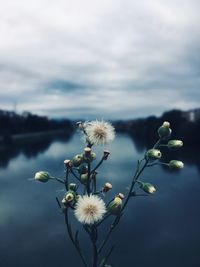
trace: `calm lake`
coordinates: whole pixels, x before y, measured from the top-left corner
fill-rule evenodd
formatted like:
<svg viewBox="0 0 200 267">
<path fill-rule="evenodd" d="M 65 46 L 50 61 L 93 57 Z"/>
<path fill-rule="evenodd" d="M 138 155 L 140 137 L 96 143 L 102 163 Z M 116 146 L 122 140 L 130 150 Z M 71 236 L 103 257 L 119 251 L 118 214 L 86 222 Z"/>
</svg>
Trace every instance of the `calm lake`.
<svg viewBox="0 0 200 267">
<path fill-rule="evenodd" d="M 13 267 L 17 266 L 24 267 L 83 267 L 67 235 L 63 215 L 58 208 L 55 197 L 62 199 L 64 192 L 61 184 L 51 181 L 45 184 L 30 180 L 38 170 L 48 170 L 53 176 L 64 177 L 63 161 L 82 151 L 84 147 L 79 134 L 74 134 L 70 140 L 57 140 L 50 143 L 30 146 L 21 151 L 17 150 L 1 151 L 0 160 L 0 267 Z M 142 176 L 143 180 L 154 184 L 157 190 L 156 194 L 145 197 L 137 197 L 132 199 L 126 209 L 126 213 L 118 227 L 113 234 L 109 244 L 117 243 L 109 262 L 114 267 L 152 267 L 200 267 L 200 177 L 199 156 L 195 151 L 191 152 L 183 149 L 176 159 L 183 160 L 185 164 L 185 168 L 179 172 L 171 172 L 159 166 L 147 169 Z M 118 134 L 114 142 L 107 147 L 111 152 L 109 159 L 100 167 L 98 177 L 99 188 L 105 182 L 112 182 L 113 190 L 108 193 L 105 200 L 109 201 L 114 195 L 120 192 L 127 194 L 127 189 L 131 180 L 137 160 L 141 158 L 144 150 L 126 134 Z M 82 243 L 87 251 L 87 236 L 82 235 Z M 104 148 L 94 149 L 96 153 L 100 157 Z M 81 228 L 81 225 L 73 220 L 73 226 Z"/>
</svg>

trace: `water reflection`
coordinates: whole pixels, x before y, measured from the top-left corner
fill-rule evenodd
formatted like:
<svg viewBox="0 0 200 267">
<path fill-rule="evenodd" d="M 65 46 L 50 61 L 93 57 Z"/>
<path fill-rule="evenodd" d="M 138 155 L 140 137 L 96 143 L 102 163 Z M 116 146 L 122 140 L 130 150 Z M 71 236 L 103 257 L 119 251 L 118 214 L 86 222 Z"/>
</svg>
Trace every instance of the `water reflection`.
<svg viewBox="0 0 200 267">
<path fill-rule="evenodd" d="M 37 152 L 27 157 L 26 153 L 21 152 L 10 158 L 8 166 L 0 169 L 0 234 L 1 238 L 0 245 L 0 267 L 26 266 L 35 267 L 53 267 L 57 266 L 62 267 L 68 266 L 77 267 L 82 267 L 74 249 L 67 237 L 63 217 L 59 211 L 54 196 L 62 197 L 63 193 L 61 184 L 52 183 L 42 184 L 29 180 L 37 170 L 46 170 L 60 177 L 64 176 L 63 169 L 63 160 L 71 157 L 76 153 L 80 152 L 80 144 L 82 150 L 84 146 L 80 141 L 80 135 L 75 135 L 67 143 L 60 140 L 50 143 L 46 149 L 34 146 Z M 111 239 L 111 244 L 117 242 L 114 254 L 110 261 L 113 267 L 127 266 L 142 267 L 152 266 L 165 267 L 196 267 L 200 266 L 199 248 L 200 244 L 200 232 L 199 227 L 200 221 L 199 208 L 200 194 L 199 196 L 200 182 L 199 175 L 196 167 L 199 166 L 199 162 L 193 165 L 193 161 L 189 162 L 189 155 L 185 156 L 188 151 L 175 156 L 182 160 L 184 156 L 188 159 L 185 169 L 178 173 L 167 173 L 161 167 L 156 167 L 145 172 L 143 177 L 145 181 L 152 182 L 157 188 L 157 194 L 146 198 L 134 198 L 128 207 L 128 211 Z M 113 190 L 105 199 L 109 200 L 115 193 L 122 192 L 126 194 L 130 179 L 137 159 L 142 156 L 128 135 L 119 135 L 116 139 L 108 148 L 111 152 L 110 158 L 101 168 L 99 178 L 99 186 L 108 181 L 114 184 Z M 87 249 L 87 238 L 83 234 L 82 241 Z M 96 150 L 98 157 L 102 153 L 100 147 Z M 80 226 L 77 222 L 73 221 L 73 225 Z"/>
<path fill-rule="evenodd" d="M 43 152 L 47 150 L 52 143 L 53 141 L 58 140 L 62 142 L 66 142 L 70 140 L 72 136 L 72 132 L 66 134 L 66 133 L 51 135 L 49 135 L 44 138 L 42 138 L 38 140 L 32 140 L 32 142 L 23 143 L 19 144 L 2 146 L 0 148 L 1 157 L 0 164 L 0 168 L 6 168 L 8 165 L 10 160 L 14 159 L 15 158 L 20 154 L 21 154 L 25 155 L 27 159 L 31 158 L 32 157 L 36 157 L 38 154 Z"/>
</svg>

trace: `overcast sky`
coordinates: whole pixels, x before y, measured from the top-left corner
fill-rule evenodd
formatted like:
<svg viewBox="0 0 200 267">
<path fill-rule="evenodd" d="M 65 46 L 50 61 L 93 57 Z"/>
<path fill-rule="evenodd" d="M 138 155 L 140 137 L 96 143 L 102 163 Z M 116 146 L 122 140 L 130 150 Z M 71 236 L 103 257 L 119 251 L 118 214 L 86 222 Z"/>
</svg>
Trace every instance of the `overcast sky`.
<svg viewBox="0 0 200 267">
<path fill-rule="evenodd" d="M 195 0 L 83 0 L 0 0 L 0 109 L 9 109 L 17 108 L 17 112 L 28 111 L 53 117 L 84 118 L 130 118 L 146 116 L 152 114 L 159 115 L 164 111 L 174 108 L 187 109 L 200 107 L 200 7 L 200 0 Z"/>
</svg>

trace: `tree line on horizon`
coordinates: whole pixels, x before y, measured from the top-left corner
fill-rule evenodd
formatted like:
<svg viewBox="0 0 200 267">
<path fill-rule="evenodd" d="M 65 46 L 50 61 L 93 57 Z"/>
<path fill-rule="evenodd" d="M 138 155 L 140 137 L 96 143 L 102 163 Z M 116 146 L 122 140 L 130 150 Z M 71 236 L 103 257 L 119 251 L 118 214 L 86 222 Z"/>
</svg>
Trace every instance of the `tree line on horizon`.
<svg viewBox="0 0 200 267">
<path fill-rule="evenodd" d="M 189 145 L 193 145 L 200 146 L 199 134 L 200 132 L 200 109 L 194 110 L 196 117 L 192 116 L 191 111 L 185 112 L 178 110 L 173 110 L 165 112 L 162 116 L 158 117 L 154 116 L 150 116 L 146 118 L 142 118 L 125 121 L 117 121 L 113 122 L 116 129 L 116 131 L 129 133 L 131 137 L 140 142 L 143 142 L 146 146 L 150 145 L 150 139 L 153 143 L 155 140 L 155 130 L 165 121 L 169 121 L 173 129 L 173 138 L 181 137 L 185 144 Z M 0 136 L 4 138 L 5 140 L 11 136 L 17 134 L 22 134 L 40 132 L 63 129 L 69 132 L 73 131 L 75 123 L 69 119 L 56 120 L 58 119 L 49 119 L 48 117 L 36 115 L 29 112 L 25 112 L 21 114 L 17 114 L 16 112 L 12 111 L 8 111 L 0 110 Z"/>
<path fill-rule="evenodd" d="M 155 142 L 155 132 L 158 128 L 165 121 L 169 121 L 173 129 L 172 138 L 173 139 L 181 138 L 186 146 L 193 146 L 200 147 L 200 140 L 199 136 L 200 132 L 200 109 L 195 109 L 197 110 L 189 111 L 173 110 L 165 112 L 162 116 L 158 117 L 154 116 L 150 116 L 146 118 L 130 120 L 125 122 L 121 121 L 116 122 L 115 124 L 117 131 L 128 132 L 133 139 L 141 143 L 147 147 L 152 145 L 152 142 Z"/>
<path fill-rule="evenodd" d="M 60 120 L 52 119 L 47 118 L 49 117 L 36 115 L 29 112 L 25 112 L 21 114 L 17 114 L 16 112 L 12 111 L 8 111 L 0 110 L 0 136 L 2 136 L 5 140 L 11 136 L 17 134 L 22 134 L 40 132 L 63 129 L 63 130 L 70 131 L 72 130 L 72 123 L 69 119 L 65 119 Z"/>
</svg>

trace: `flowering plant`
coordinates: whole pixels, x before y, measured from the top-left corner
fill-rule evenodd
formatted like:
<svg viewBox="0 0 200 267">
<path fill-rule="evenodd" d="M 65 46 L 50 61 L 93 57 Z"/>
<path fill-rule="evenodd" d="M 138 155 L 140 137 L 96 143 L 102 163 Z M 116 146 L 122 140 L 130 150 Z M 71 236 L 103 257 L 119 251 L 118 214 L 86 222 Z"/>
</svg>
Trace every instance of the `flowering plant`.
<svg viewBox="0 0 200 267">
<path fill-rule="evenodd" d="M 83 135 L 86 146 L 83 153 L 76 155 L 71 159 L 64 160 L 65 174 L 66 174 L 64 179 L 53 177 L 47 172 L 43 171 L 35 173 L 35 179 L 41 182 L 46 182 L 50 180 L 54 180 L 62 183 L 66 191 L 62 200 L 56 199 L 59 206 L 64 215 L 67 228 L 68 234 L 80 257 L 84 267 L 109 267 L 108 261 L 115 246 L 111 246 L 110 249 L 105 251 L 105 247 L 111 234 L 119 223 L 124 213 L 126 207 L 130 199 L 139 195 L 136 186 L 143 190 L 145 194 L 153 194 L 156 190 L 154 185 L 141 180 L 141 175 L 146 168 L 159 164 L 165 165 L 172 170 L 177 170 L 183 168 L 184 164 L 180 161 L 172 160 L 168 163 L 161 162 L 162 157 L 161 148 L 165 146 L 172 150 L 180 148 L 184 143 L 179 140 L 169 140 L 172 131 L 171 131 L 169 122 L 164 122 L 162 126 L 158 128 L 158 140 L 154 146 L 145 153 L 143 158 L 137 162 L 137 166 L 126 197 L 123 193 L 118 193 L 106 204 L 104 196 L 112 189 L 112 185 L 108 182 L 103 185 L 99 186 L 97 171 L 101 164 L 107 160 L 110 152 L 105 150 L 99 162 L 93 168 L 93 163 L 96 159 L 96 155 L 92 148 L 96 145 L 106 144 L 114 139 L 115 135 L 115 129 L 110 123 L 102 121 L 93 121 L 89 122 L 78 122 L 77 125 Z M 75 217 L 83 226 L 84 230 L 88 235 L 92 245 L 92 259 L 87 260 L 80 245 L 79 235 L 79 231 L 74 231 L 70 222 L 70 217 L 69 210 L 72 210 Z M 100 240 L 98 235 L 99 229 L 109 216 L 113 216 L 113 220 L 107 231 L 103 240 Z M 76 183 L 70 179 L 76 179 Z"/>
</svg>

